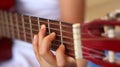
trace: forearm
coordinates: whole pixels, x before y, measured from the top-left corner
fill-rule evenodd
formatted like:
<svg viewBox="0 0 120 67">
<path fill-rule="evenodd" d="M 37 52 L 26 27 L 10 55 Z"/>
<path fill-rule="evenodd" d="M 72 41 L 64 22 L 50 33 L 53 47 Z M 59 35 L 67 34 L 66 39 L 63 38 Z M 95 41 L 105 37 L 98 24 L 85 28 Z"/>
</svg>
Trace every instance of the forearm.
<svg viewBox="0 0 120 67">
<path fill-rule="evenodd" d="M 80 23 L 84 22 L 85 6 L 85 0 L 59 0 L 60 2 L 59 1 L 60 7 L 60 9 L 61 13 L 60 11 L 61 15 L 61 20 L 67 22 L 76 23 Z M 76 59 L 78 67 L 86 67 L 87 63 L 87 61 L 83 59 Z"/>
<path fill-rule="evenodd" d="M 61 20 L 63 21 L 75 23 L 80 23 L 84 21 L 84 17 L 85 7 L 85 0 L 59 0 L 60 2 L 59 3 L 60 5 L 60 9 L 61 13 L 60 11 L 61 15 Z"/>
</svg>

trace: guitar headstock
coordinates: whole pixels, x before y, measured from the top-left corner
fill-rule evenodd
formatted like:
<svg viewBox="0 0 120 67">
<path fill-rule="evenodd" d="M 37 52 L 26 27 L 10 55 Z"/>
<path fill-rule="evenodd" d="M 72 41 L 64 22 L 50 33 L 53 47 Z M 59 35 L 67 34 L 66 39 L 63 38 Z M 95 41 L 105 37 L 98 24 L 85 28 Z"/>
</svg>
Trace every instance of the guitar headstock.
<svg viewBox="0 0 120 67">
<path fill-rule="evenodd" d="M 107 52 L 112 51 L 116 53 L 120 53 L 120 44 L 119 46 L 120 42 L 120 29 L 119 31 L 120 27 L 120 12 L 117 12 L 119 13 L 115 13 L 114 15 L 108 15 L 108 19 L 99 19 L 92 21 L 88 23 L 81 24 L 81 33 L 82 31 L 81 35 L 82 41 L 81 39 L 82 44 L 83 54 L 84 58 L 89 60 L 99 65 L 106 67 L 120 67 L 120 65 L 119 65 L 114 62 L 109 61 L 109 58 L 108 61 L 104 61 L 103 59 L 109 55 L 106 55 L 106 50 Z M 115 59 L 117 59 L 116 57 Z"/>
</svg>

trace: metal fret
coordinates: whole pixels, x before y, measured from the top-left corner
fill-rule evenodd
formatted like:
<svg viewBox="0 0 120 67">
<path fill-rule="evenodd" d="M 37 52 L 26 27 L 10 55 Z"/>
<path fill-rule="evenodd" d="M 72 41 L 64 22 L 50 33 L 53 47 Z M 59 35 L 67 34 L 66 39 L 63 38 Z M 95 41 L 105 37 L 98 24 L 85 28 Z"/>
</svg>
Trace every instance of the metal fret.
<svg viewBox="0 0 120 67">
<path fill-rule="evenodd" d="M 31 39 L 31 43 L 33 39 L 33 37 L 32 26 L 31 20 L 31 16 L 29 16 L 29 19 L 30 29 Z"/>
<path fill-rule="evenodd" d="M 63 44 L 63 39 L 62 28 L 61 21 L 59 22 L 60 30 L 61 40 L 61 44 Z"/>
<path fill-rule="evenodd" d="M 5 22 L 6 32 L 6 36 L 9 37 L 11 36 L 9 34 L 10 30 L 9 32 L 8 21 L 7 12 L 4 12 L 5 18 Z"/>
<path fill-rule="evenodd" d="M 48 33 L 50 34 L 51 33 L 50 28 L 50 24 L 49 19 L 47 20 L 48 26 Z"/>
<path fill-rule="evenodd" d="M 3 31 L 3 37 L 6 36 L 4 23 L 4 11 L 2 11 L 2 22 L 1 20 L 2 24 L 2 31 L 3 29 L 2 33 Z"/>
<path fill-rule="evenodd" d="M 14 27 L 13 20 L 12 16 L 13 18 L 12 13 L 9 13 L 10 18 L 10 22 L 11 28 L 12 38 L 15 38 Z"/>
<path fill-rule="evenodd" d="M 37 17 L 38 23 L 38 31 L 40 28 L 40 24 L 39 17 Z"/>
<path fill-rule="evenodd" d="M 23 31 L 24 35 L 24 39 L 26 42 L 26 36 L 25 25 L 24 19 L 23 16 L 25 15 L 21 15 L 22 21 Z"/>
<path fill-rule="evenodd" d="M 0 11 L 0 37 L 2 37 L 2 11 Z"/>
<path fill-rule="evenodd" d="M 5 32 L 5 36 L 6 38 L 8 34 L 7 29 L 6 25 L 7 27 L 6 22 L 5 11 L 3 12 L 4 24 L 4 28 Z"/>
<path fill-rule="evenodd" d="M 20 34 L 19 31 L 20 33 L 18 21 L 18 16 L 16 12 L 15 14 L 15 18 L 17 30 L 18 34 L 17 32 L 18 39 L 20 39 Z"/>
</svg>

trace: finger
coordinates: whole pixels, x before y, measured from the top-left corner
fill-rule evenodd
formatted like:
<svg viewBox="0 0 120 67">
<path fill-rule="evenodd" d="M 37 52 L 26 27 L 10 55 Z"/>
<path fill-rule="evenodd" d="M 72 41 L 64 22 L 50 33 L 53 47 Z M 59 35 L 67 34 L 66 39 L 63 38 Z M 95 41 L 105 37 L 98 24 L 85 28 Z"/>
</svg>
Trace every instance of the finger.
<svg viewBox="0 0 120 67">
<path fill-rule="evenodd" d="M 56 35 L 54 32 L 49 35 L 45 37 L 44 38 L 41 43 L 41 45 L 39 45 L 39 53 L 48 63 L 55 64 L 56 61 L 54 60 L 56 60 L 54 55 L 53 54 L 50 50 L 51 42 L 55 39 L 55 35 Z"/>
<path fill-rule="evenodd" d="M 54 32 L 44 38 L 41 43 L 42 45 L 40 47 L 41 50 L 46 52 L 50 50 L 51 43 L 55 38 L 56 34 Z M 45 50 L 45 48 L 46 48 L 46 49 Z"/>
<path fill-rule="evenodd" d="M 39 38 L 39 45 L 40 45 L 42 41 L 45 36 L 46 32 L 46 26 L 45 25 L 41 25 L 41 27 L 38 34 Z"/>
<path fill-rule="evenodd" d="M 39 62 L 40 62 L 40 60 L 38 48 L 38 35 L 34 35 L 34 38 L 32 43 L 34 51 L 35 54 Z"/>
<path fill-rule="evenodd" d="M 66 63 L 65 48 L 64 45 L 60 45 L 56 52 L 56 58 L 58 67 L 64 67 Z"/>
</svg>

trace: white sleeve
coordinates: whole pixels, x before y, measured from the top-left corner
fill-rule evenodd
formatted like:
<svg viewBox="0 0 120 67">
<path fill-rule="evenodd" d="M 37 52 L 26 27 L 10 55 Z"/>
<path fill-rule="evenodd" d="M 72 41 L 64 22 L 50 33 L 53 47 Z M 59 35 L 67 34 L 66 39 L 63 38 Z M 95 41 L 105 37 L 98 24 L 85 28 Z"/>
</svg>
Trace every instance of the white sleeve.
<svg viewBox="0 0 120 67">
<path fill-rule="evenodd" d="M 32 45 L 28 43 L 17 40 L 14 40 L 13 53 L 13 58 L 10 60 L 1 64 L 0 63 L 0 67 L 40 67 L 40 65 L 37 60 L 33 51 Z"/>
</svg>

